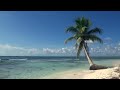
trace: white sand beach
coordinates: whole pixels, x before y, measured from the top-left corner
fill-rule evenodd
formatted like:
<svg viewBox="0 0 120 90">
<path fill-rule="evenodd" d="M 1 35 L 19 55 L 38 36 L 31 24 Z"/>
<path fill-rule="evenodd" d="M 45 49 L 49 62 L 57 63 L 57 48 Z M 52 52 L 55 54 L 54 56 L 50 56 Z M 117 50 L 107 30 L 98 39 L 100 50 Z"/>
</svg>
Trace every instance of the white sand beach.
<svg viewBox="0 0 120 90">
<path fill-rule="evenodd" d="M 116 67 L 107 69 L 95 70 L 88 70 L 82 71 L 78 69 L 74 70 L 66 71 L 57 73 L 43 78 L 46 79 L 120 79 L 120 67 Z"/>
</svg>

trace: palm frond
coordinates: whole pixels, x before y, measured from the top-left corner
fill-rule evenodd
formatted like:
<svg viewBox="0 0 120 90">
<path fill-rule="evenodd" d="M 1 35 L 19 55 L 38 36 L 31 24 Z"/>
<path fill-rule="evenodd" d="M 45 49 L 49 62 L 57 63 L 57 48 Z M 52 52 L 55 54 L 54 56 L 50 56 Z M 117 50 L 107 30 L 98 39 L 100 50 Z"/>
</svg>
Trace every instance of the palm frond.
<svg viewBox="0 0 120 90">
<path fill-rule="evenodd" d="M 102 34 L 102 29 L 98 28 L 95 28 L 89 31 L 88 32 L 87 34 L 98 34 L 96 33 Z"/>
<path fill-rule="evenodd" d="M 86 31 L 84 33 L 88 32 L 88 31 L 90 28 L 92 24 L 89 19 L 86 19 L 86 21 L 84 25 L 86 27 L 84 31 Z"/>
<path fill-rule="evenodd" d="M 75 41 L 78 43 L 80 43 L 82 40 L 82 38 L 80 37 Z"/>
<path fill-rule="evenodd" d="M 87 27 L 85 26 L 81 28 L 80 33 L 85 33 L 87 31 Z"/>
<path fill-rule="evenodd" d="M 86 21 L 86 25 L 85 26 L 89 28 L 92 24 L 90 20 L 88 18 Z"/>
<path fill-rule="evenodd" d="M 92 40 L 94 42 L 95 41 L 99 41 L 97 42 L 103 43 L 102 39 L 98 37 L 95 35 L 90 35 L 86 36 L 88 40 Z"/>
<path fill-rule="evenodd" d="M 83 17 L 82 16 L 81 21 L 82 27 L 85 26 L 89 28 L 91 25 L 91 24 L 90 20 Z"/>
<path fill-rule="evenodd" d="M 72 26 L 66 29 L 66 33 L 69 32 L 73 33 L 77 33 L 79 31 L 74 27 Z"/>
<path fill-rule="evenodd" d="M 103 43 L 102 39 L 97 36 L 97 34 L 102 34 L 102 30 L 101 29 L 96 27 L 96 28 L 90 30 L 91 24 L 90 20 L 83 17 L 81 18 L 77 18 L 75 21 L 76 26 L 72 26 L 68 28 L 67 28 L 66 32 L 70 32 L 75 35 L 71 36 L 73 37 L 68 38 L 65 42 L 66 44 L 69 40 L 70 41 L 74 39 L 76 41 L 75 46 L 77 50 L 77 59 L 79 57 L 80 53 L 82 50 L 84 44 L 86 40 L 92 40 L 94 42 L 95 41 L 99 41 L 97 42 Z"/>
<path fill-rule="evenodd" d="M 91 25 L 91 23 L 89 19 L 85 19 L 84 17 L 80 18 L 79 18 L 75 20 L 76 24 L 76 28 L 80 31 L 79 32 L 83 33 L 82 32 L 84 33 L 87 32 Z"/>
<path fill-rule="evenodd" d="M 77 18 L 75 21 L 75 22 L 77 26 L 81 25 L 81 18 Z"/>
<path fill-rule="evenodd" d="M 71 37 L 67 39 L 67 41 L 66 39 L 64 43 L 67 44 L 67 42 L 72 40 L 76 38 L 75 37 Z"/>
</svg>

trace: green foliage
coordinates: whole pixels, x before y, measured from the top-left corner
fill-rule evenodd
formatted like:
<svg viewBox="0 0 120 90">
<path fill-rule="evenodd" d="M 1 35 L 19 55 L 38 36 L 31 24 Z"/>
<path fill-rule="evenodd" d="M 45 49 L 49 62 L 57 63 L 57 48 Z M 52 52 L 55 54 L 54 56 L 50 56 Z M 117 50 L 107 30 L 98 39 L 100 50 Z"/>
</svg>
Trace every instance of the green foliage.
<svg viewBox="0 0 120 90">
<path fill-rule="evenodd" d="M 90 29 L 91 25 L 91 24 L 90 20 L 83 17 L 82 18 L 78 18 L 75 20 L 75 24 L 77 25 L 69 27 L 66 29 L 66 32 L 70 32 L 74 35 L 73 36 L 69 38 L 64 42 L 67 43 L 69 41 L 74 40 L 72 39 L 76 40 L 75 46 L 77 50 L 77 57 L 79 57 L 79 56 L 84 44 L 87 43 L 84 41 L 91 40 L 94 42 L 96 41 L 102 43 L 103 43 L 102 39 L 97 36 L 97 34 L 102 34 L 102 29 L 101 29 L 97 27 L 93 29 Z"/>
</svg>

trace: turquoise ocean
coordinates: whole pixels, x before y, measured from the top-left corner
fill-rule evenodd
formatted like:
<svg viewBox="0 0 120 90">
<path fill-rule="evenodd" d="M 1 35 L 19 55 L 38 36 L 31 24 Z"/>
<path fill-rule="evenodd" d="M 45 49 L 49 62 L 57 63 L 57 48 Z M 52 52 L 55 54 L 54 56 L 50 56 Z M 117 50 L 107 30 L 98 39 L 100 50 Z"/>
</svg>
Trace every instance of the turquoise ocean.
<svg viewBox="0 0 120 90">
<path fill-rule="evenodd" d="M 86 58 L 82 57 L 81 56 L 79 60 L 75 58 L 77 57 L 59 56 L 0 56 L 0 79 L 36 79 L 51 75 L 52 74 L 59 72 L 70 70 L 74 69 L 87 70 L 89 69 L 89 65 Z M 97 64 L 109 66 L 117 64 L 120 64 L 120 57 L 106 57 L 100 56 L 102 57 L 92 57 L 93 61 Z"/>
</svg>

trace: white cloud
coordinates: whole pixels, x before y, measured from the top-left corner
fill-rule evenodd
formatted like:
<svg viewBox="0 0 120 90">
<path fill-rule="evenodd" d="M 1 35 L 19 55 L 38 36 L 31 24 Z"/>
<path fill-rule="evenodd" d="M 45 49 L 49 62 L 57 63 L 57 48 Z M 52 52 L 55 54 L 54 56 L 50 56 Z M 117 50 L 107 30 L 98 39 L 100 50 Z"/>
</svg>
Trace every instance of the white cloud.
<svg viewBox="0 0 120 90">
<path fill-rule="evenodd" d="M 0 44 L 0 56 L 33 56 L 48 55 L 73 55 L 74 53 L 74 56 L 76 51 L 75 48 L 71 47 L 67 48 L 69 47 L 62 48 L 58 48 L 54 49 L 46 48 L 41 49 L 35 48 L 30 48 L 16 47 L 11 45 L 5 44 L 6 45 Z"/>
<path fill-rule="evenodd" d="M 111 42 L 112 40 L 113 39 L 109 37 L 105 37 L 107 38 L 104 38 L 104 42 Z"/>
<path fill-rule="evenodd" d="M 90 43 L 94 43 L 93 42 L 92 40 L 86 40 L 88 41 L 84 41 L 90 44 Z"/>
<path fill-rule="evenodd" d="M 101 55 L 106 56 L 120 56 L 120 47 L 119 43 L 117 44 L 110 44 L 112 45 L 107 44 L 103 45 L 100 47 L 98 47 L 90 48 L 90 51 L 91 55 L 103 56 Z"/>
<path fill-rule="evenodd" d="M 47 48 L 43 48 L 43 52 L 44 54 L 55 55 L 53 54 L 60 55 L 68 55 L 75 54 L 76 51 L 75 48 L 71 47 L 67 48 L 68 47 L 64 48 L 54 49 Z"/>
<path fill-rule="evenodd" d="M 35 48 L 29 48 L 17 47 L 9 45 L 8 44 L 4 45 L 0 44 L 0 56 L 36 56 L 47 55 L 45 56 L 50 55 L 51 55 L 55 56 L 53 55 L 62 56 L 68 56 L 66 55 L 71 56 L 76 56 L 76 52 L 75 47 L 71 47 L 55 48 L 45 48 L 41 49 Z M 120 43 L 116 43 L 111 44 L 104 44 L 100 46 L 101 45 L 97 45 L 97 46 L 93 44 L 93 46 L 91 45 L 89 45 L 89 51 L 91 56 L 120 56 Z M 84 53 L 83 50 L 81 54 L 83 57 Z"/>
<path fill-rule="evenodd" d="M 120 56 L 120 43 L 114 44 L 116 43 L 111 44 L 105 43 L 107 44 L 97 45 L 97 46 L 93 44 L 93 48 L 92 45 L 89 45 L 89 51 L 91 56 Z M 75 47 L 68 47 L 64 48 L 54 49 L 47 48 L 43 48 L 43 52 L 47 55 L 49 54 L 50 55 L 71 55 L 69 56 L 74 55 L 76 55 L 76 52 Z M 83 50 L 81 54 L 83 57 L 84 53 Z M 90 40 L 89 42 L 91 42 Z"/>
<path fill-rule="evenodd" d="M 12 56 L 10 55 L 14 56 L 18 56 L 17 55 L 21 56 L 26 55 L 26 56 L 29 55 L 40 55 L 41 54 L 41 50 L 35 48 L 31 48 L 29 49 L 21 47 L 17 47 L 9 45 L 5 44 L 7 45 L 1 45 L 0 43 L 0 56 L 6 56 L 4 55 L 8 56 Z"/>
<path fill-rule="evenodd" d="M 120 47 L 120 42 L 118 44 Z"/>
</svg>

